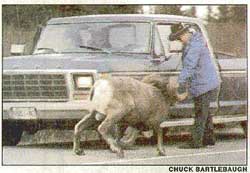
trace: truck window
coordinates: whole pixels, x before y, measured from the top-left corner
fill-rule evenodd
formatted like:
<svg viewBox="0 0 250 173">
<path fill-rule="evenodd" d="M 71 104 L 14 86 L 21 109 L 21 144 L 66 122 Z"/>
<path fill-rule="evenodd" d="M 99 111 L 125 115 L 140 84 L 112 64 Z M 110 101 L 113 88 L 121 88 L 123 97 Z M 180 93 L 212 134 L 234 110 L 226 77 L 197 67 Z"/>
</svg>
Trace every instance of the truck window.
<svg viewBox="0 0 250 173">
<path fill-rule="evenodd" d="M 157 56 L 161 56 L 166 54 L 165 53 L 166 51 L 164 49 L 161 35 L 160 34 L 158 27 L 156 28 L 155 29 L 154 37 L 155 37 L 154 41 L 155 39 L 154 44 L 154 51 Z"/>
<path fill-rule="evenodd" d="M 121 49 L 122 49 L 131 45 L 135 45 L 136 43 L 136 36 L 137 38 L 136 28 L 132 25 L 117 25 L 119 26 L 115 26 L 111 28 L 110 27 L 109 36 L 109 41 L 113 48 L 118 50 Z M 117 37 L 120 33 L 123 36 L 121 37 Z"/>
<path fill-rule="evenodd" d="M 159 40 L 161 40 L 163 48 L 165 53 L 168 53 L 169 52 L 170 40 L 169 42 L 168 37 L 171 32 L 170 28 L 171 26 L 171 25 L 157 25 L 157 28 L 156 29 L 158 33 L 157 35 L 159 35 Z M 157 40 L 157 37 L 156 38 Z"/>
<path fill-rule="evenodd" d="M 81 23 L 79 24 L 69 24 L 51 25 L 47 25 L 41 34 L 40 38 L 34 51 L 34 54 L 55 53 L 65 53 L 94 52 L 99 52 L 103 49 L 107 49 L 112 52 L 144 53 L 150 53 L 150 30 L 151 28 L 149 23 Z"/>
<path fill-rule="evenodd" d="M 165 54 L 174 53 L 182 53 L 182 48 L 183 46 L 181 42 L 177 41 L 171 41 L 168 39 L 170 34 L 171 34 L 171 25 L 173 24 L 158 24 L 156 27 L 156 29 L 159 34 L 159 38 L 162 43 L 164 50 Z M 199 27 L 197 25 L 193 24 L 183 24 L 185 25 L 189 25 L 190 27 L 190 32 L 195 32 L 200 31 Z"/>
</svg>

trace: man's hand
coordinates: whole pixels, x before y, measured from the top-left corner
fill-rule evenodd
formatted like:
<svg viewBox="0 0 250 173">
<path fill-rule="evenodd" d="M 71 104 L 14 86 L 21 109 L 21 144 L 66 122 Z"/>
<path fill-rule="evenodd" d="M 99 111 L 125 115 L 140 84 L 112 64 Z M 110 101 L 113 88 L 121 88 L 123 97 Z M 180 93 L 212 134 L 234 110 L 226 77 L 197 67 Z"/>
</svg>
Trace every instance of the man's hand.
<svg viewBox="0 0 250 173">
<path fill-rule="evenodd" d="M 178 93 L 182 94 L 181 93 L 187 92 L 187 88 L 188 88 L 186 84 L 184 83 L 179 83 L 178 92 Z"/>
</svg>

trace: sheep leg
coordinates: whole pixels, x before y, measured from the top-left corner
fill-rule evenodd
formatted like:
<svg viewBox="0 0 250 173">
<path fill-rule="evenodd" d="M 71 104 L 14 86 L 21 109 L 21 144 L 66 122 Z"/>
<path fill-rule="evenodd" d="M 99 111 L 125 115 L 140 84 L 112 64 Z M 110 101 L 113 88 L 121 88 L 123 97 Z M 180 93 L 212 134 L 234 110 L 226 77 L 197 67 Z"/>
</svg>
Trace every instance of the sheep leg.
<svg viewBox="0 0 250 173">
<path fill-rule="evenodd" d="M 155 130 L 157 133 L 157 151 L 159 156 L 165 156 L 165 150 L 163 146 L 163 129 L 159 127 L 158 126 L 157 130 Z"/>
<path fill-rule="evenodd" d="M 131 127 L 133 126 L 128 126 L 123 137 L 119 140 L 119 145 L 124 149 L 136 149 L 136 147 L 132 146 L 135 144 L 135 140 L 136 140 L 139 134 L 139 130 L 136 130 L 138 129 Z"/>
<path fill-rule="evenodd" d="M 124 153 L 120 146 L 119 146 L 117 142 L 111 134 L 112 129 L 116 123 L 119 119 L 117 117 L 113 118 L 114 117 L 110 118 L 107 115 L 107 118 L 99 125 L 98 130 L 101 135 L 102 135 L 103 139 L 107 142 L 110 147 L 111 151 L 117 153 L 118 157 L 122 158 L 124 157 Z"/>
<path fill-rule="evenodd" d="M 113 136 L 117 142 L 118 141 L 122 138 L 122 131 L 121 126 L 119 123 L 114 125 L 112 130 Z"/>
<path fill-rule="evenodd" d="M 117 124 L 115 124 L 115 125 L 111 127 L 110 132 L 111 135 L 112 133 L 112 136 L 116 141 L 118 144 L 119 145 L 120 145 L 119 141 L 121 137 L 122 133 L 121 134 L 120 126 Z M 113 151 L 110 149 L 111 152 L 115 152 Z"/>
<path fill-rule="evenodd" d="M 90 127 L 96 123 L 95 117 L 95 113 L 97 112 L 93 111 L 92 112 L 88 114 L 80 121 L 75 125 L 74 132 L 73 147 L 73 151 L 78 155 L 84 155 L 84 153 L 83 149 L 80 148 L 80 138 L 81 132 L 85 129 L 86 129 Z"/>
</svg>

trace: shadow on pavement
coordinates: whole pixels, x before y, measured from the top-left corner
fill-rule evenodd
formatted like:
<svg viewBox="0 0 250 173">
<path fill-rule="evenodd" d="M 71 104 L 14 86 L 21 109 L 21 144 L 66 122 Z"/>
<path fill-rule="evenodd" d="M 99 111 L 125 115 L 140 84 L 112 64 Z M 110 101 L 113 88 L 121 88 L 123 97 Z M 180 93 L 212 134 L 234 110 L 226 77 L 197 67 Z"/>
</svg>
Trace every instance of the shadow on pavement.
<svg viewBox="0 0 250 173">
<path fill-rule="evenodd" d="M 36 147 L 43 148 L 51 148 L 51 149 L 55 148 L 66 149 L 72 149 L 73 145 L 72 142 L 66 142 L 62 143 L 58 143 L 42 144 L 20 145 L 17 147 L 24 148 L 33 148 L 31 147 L 38 148 Z M 192 139 L 191 134 L 185 134 L 183 135 L 179 135 L 165 136 L 164 139 L 164 144 L 167 145 L 177 145 L 184 142 L 189 141 Z M 106 144 L 104 140 L 100 140 L 96 141 L 89 141 L 81 142 L 81 147 L 85 148 L 86 149 L 108 149 L 108 145 Z M 217 133 L 216 135 L 216 139 L 218 142 L 221 141 L 230 141 L 234 140 L 243 139 L 245 138 L 244 134 L 234 133 L 227 134 L 225 133 Z M 135 144 L 141 146 L 145 146 L 156 145 L 156 139 L 153 137 L 149 138 L 139 138 L 137 139 Z"/>
</svg>

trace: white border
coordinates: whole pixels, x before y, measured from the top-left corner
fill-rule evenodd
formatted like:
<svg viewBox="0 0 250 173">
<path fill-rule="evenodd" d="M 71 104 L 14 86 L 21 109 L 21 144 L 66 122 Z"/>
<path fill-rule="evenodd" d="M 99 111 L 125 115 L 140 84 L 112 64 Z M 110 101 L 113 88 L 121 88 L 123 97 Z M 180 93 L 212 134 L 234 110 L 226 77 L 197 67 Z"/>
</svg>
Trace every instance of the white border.
<svg viewBox="0 0 250 173">
<path fill-rule="evenodd" d="M 121 173 L 126 172 L 153 173 L 151 172 L 168 173 L 168 167 L 160 166 L 162 167 L 138 166 L 96 166 L 54 166 L 31 166 L 33 167 L 25 166 L 13 166 L 15 167 L 6 166 L 2 167 L 1 165 L 0 171 L 5 173 L 20 172 L 24 172 L 47 173 L 54 173 L 58 172 L 62 173 L 71 172 L 78 173 L 98 172 L 107 172 L 112 173 L 117 172 Z M 10 0 L 1 0 L 1 5 L 7 4 L 182 4 L 184 0 L 169 0 L 166 2 L 166 0 L 55 0 Z M 246 0 L 222 0 L 218 1 L 214 0 L 207 1 L 197 0 L 196 1 L 192 0 L 186 0 L 184 4 L 244 4 L 248 4 L 249 8 L 249 2 Z M 246 30 L 250 31 L 250 21 L 249 19 L 250 13 L 248 8 L 248 29 Z M 248 57 L 249 57 L 250 48 L 249 47 L 250 43 L 250 39 L 248 38 Z M 0 47 L 0 54 L 2 57 L 2 43 Z M 248 150 L 249 148 L 249 139 L 250 135 L 248 132 Z M 0 11 L 2 15 L 2 7 L 0 7 Z M 0 32 L 2 33 L 2 28 L 0 26 Z M 250 92 L 248 92 L 248 99 L 250 96 Z M 250 82 L 248 80 L 248 86 L 250 86 Z M 250 110 L 248 110 L 248 115 L 250 115 Z M 248 165 L 248 171 L 250 171 L 250 167 Z M 2 25 L 2 19 L 1 17 L 0 22 Z M 0 37 L 2 41 L 2 34 L 1 33 Z M 2 60 L 0 66 L 2 69 Z M 249 31 L 248 33 L 248 37 L 250 36 Z M 249 65 L 248 67 L 248 73 L 249 71 Z M 248 127 L 250 125 L 248 121 Z M 2 87 L 0 82 L 1 89 Z M 1 99 L 1 92 L 0 97 Z M 2 164 L 2 159 L 1 162 Z"/>
<path fill-rule="evenodd" d="M 167 1 L 163 0 L 83 0 L 55 0 L 10 0 L 2 0 L 2 4 L 183 4 L 183 0 L 171 0 Z M 193 1 L 195 0 L 186 0 L 184 4 L 245 4 L 248 2 L 245 0 L 222 0 L 218 1 L 214 0 L 209 0 L 205 1 L 199 0 Z"/>
</svg>

